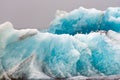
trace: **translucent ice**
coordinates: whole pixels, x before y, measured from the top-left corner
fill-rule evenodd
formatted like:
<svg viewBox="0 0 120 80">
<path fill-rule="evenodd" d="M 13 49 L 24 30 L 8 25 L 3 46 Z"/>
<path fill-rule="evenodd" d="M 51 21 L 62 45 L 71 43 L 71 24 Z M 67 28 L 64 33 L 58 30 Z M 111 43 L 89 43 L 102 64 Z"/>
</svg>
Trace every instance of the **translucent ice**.
<svg viewBox="0 0 120 80">
<path fill-rule="evenodd" d="M 107 78 L 112 78 L 116 77 L 117 79 L 120 72 L 120 19 L 120 8 L 109 8 L 105 11 L 101 11 L 93 9 L 87 10 L 89 9 L 79 8 L 69 13 L 64 11 L 57 11 L 57 13 L 56 17 L 51 24 L 49 29 L 45 32 L 41 32 L 36 29 L 26 29 L 18 30 L 14 29 L 12 24 L 9 22 L 4 23 L 0 25 L 0 78 L 4 78 L 8 79 L 12 78 L 19 79 L 46 79 L 61 78 L 65 78 L 69 77 L 72 79 L 80 78 L 85 79 L 94 79 L 97 75 L 100 79 L 106 78 L 106 76 L 110 76 Z M 73 77 L 75 76 L 80 76 L 78 77 Z M 111 75 L 115 75 L 116 76 L 111 76 Z"/>
<path fill-rule="evenodd" d="M 120 8 L 112 8 L 112 7 L 107 9 L 106 11 L 102 11 L 94 9 L 95 8 L 91 9 L 86 9 L 82 7 L 78 8 L 80 9 L 76 9 L 72 11 L 69 13 L 64 14 L 64 16 L 61 16 L 57 17 L 51 22 L 50 27 L 48 30 L 50 32 L 58 34 L 62 34 L 65 33 L 75 35 L 73 34 L 80 33 L 90 33 L 92 31 L 107 30 L 105 31 L 112 30 L 113 30 L 117 32 L 120 32 Z M 63 14 L 62 12 L 61 14 Z"/>
</svg>

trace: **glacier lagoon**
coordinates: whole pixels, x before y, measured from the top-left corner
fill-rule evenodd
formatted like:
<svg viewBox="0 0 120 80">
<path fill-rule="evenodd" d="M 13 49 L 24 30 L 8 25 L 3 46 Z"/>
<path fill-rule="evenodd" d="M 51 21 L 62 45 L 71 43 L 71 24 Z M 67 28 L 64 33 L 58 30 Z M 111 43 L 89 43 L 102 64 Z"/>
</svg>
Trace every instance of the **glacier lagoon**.
<svg viewBox="0 0 120 80">
<path fill-rule="evenodd" d="M 86 9 L 82 7 L 78 8 L 80 9 L 76 9 L 68 13 L 69 12 L 62 11 L 58 11 L 54 20 L 50 23 L 50 27 L 46 30 L 44 31 L 40 31 L 36 29 L 25 29 L 17 30 L 13 28 L 13 26 L 10 22 L 6 22 L 0 25 L 0 78 L 3 79 L 17 79 L 21 78 L 33 80 L 34 79 L 52 79 L 56 78 L 67 79 L 92 79 L 96 78 L 101 79 L 116 79 L 120 78 L 119 76 L 120 72 L 120 9 L 119 7 L 113 8 L 111 7 L 104 11 L 97 10 L 93 8 L 94 9 Z"/>
</svg>

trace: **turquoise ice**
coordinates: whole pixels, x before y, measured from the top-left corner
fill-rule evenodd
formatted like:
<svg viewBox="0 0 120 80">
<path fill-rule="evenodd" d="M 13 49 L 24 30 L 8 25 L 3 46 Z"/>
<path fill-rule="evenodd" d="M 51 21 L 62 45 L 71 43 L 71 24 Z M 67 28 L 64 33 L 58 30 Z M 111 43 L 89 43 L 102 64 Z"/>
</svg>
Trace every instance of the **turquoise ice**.
<svg viewBox="0 0 120 80">
<path fill-rule="evenodd" d="M 115 8 L 111 8 L 113 7 L 106 9 L 108 10 L 103 11 L 97 10 L 93 8 L 94 9 L 86 9 L 82 7 L 78 8 L 80 9 L 76 9 L 72 11 L 69 13 L 65 12 L 67 13 L 63 13 L 62 11 L 60 12 L 59 10 L 59 14 L 62 14 L 62 16 L 56 16 L 56 18 L 51 22 L 50 27 L 48 30 L 49 32 L 57 34 L 69 34 L 73 35 L 77 33 L 83 33 L 83 34 L 92 32 L 93 31 L 106 30 L 104 31 L 112 30 L 118 32 L 120 32 L 120 9 L 119 7 Z"/>
<path fill-rule="evenodd" d="M 25 79 L 43 79 L 60 78 L 64 78 L 78 76 L 92 77 L 96 76 L 100 76 L 119 75 L 120 73 L 120 19 L 120 8 L 109 8 L 105 11 L 103 11 L 92 9 L 86 9 L 81 7 L 81 8 L 74 10 L 73 11 L 69 13 L 64 11 L 58 11 L 58 12 L 55 19 L 51 22 L 50 27 L 47 31 L 43 32 L 39 31 L 36 29 L 24 29 L 18 30 L 14 29 L 12 24 L 9 22 L 4 23 L 0 25 L 0 77 L 13 78 L 25 77 Z"/>
</svg>

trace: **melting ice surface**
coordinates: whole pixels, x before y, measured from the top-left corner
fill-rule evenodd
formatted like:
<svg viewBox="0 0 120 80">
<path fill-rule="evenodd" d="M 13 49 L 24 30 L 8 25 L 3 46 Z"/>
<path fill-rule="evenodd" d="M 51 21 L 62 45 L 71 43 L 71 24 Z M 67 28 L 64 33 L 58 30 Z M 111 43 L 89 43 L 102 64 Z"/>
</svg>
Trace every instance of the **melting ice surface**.
<svg viewBox="0 0 120 80">
<path fill-rule="evenodd" d="M 26 79 L 43 79 L 60 78 L 64 78 L 78 76 L 90 77 L 101 76 L 119 75 L 120 73 L 120 19 L 120 8 L 109 8 L 105 11 L 101 11 L 94 9 L 87 9 L 80 7 L 81 8 L 71 11 L 73 12 L 68 13 L 64 11 L 58 11 L 58 12 L 55 19 L 51 22 L 50 27 L 46 32 L 41 32 L 36 29 L 26 29 L 18 30 L 14 29 L 12 24 L 9 22 L 4 23 L 0 25 L 0 74 L 1 78 L 19 78 L 23 77 Z"/>
</svg>

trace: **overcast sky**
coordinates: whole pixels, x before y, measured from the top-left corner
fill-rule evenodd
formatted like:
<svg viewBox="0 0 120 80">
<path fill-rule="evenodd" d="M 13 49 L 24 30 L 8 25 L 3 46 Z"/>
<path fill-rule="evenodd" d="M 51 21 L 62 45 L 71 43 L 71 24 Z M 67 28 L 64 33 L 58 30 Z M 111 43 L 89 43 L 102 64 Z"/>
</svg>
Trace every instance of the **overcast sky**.
<svg viewBox="0 0 120 80">
<path fill-rule="evenodd" d="M 86 8 L 94 8 L 102 10 L 104 10 L 109 7 L 120 7 L 120 0 L 0 0 L 0 23 L 2 23 L 6 21 L 8 21 L 12 22 L 16 29 L 17 27 L 17 29 L 24 28 L 36 28 L 41 29 L 46 28 L 50 25 L 49 24 L 54 18 L 56 10 L 61 10 L 70 11 L 74 9 L 79 8 L 81 6 L 85 7 Z"/>
</svg>

